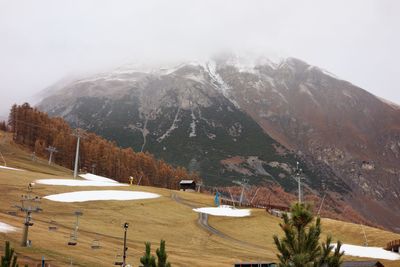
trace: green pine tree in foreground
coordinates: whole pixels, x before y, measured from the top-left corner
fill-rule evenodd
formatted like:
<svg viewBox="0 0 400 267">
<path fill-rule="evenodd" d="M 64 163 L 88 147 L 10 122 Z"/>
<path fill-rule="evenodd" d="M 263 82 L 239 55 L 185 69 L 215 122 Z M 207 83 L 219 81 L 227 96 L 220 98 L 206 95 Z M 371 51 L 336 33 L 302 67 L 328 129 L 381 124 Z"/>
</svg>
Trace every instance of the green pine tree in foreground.
<svg viewBox="0 0 400 267">
<path fill-rule="evenodd" d="M 151 256 L 151 244 L 150 242 L 146 242 L 145 245 L 145 252 L 144 256 L 140 258 L 140 262 L 142 263 L 144 267 L 156 267 L 156 263 L 155 258 L 152 254 Z"/>
<path fill-rule="evenodd" d="M 6 241 L 5 245 L 4 256 L 1 257 L 1 267 L 18 267 L 17 260 L 17 256 L 13 254 L 15 254 L 15 253 L 14 249 L 10 247 L 10 242 L 8 241 Z"/>
<path fill-rule="evenodd" d="M 156 254 L 158 259 L 157 266 L 158 267 L 171 267 L 171 265 L 168 261 L 167 263 L 167 254 L 165 250 L 165 240 L 161 240 L 160 243 L 160 248 L 156 250 Z"/>
<path fill-rule="evenodd" d="M 279 261 L 279 267 L 341 267 L 343 252 L 340 252 L 341 242 L 338 240 L 336 248 L 333 252 L 332 238 L 328 235 L 326 242 L 319 243 L 321 231 L 321 224 L 320 219 L 318 216 L 313 224 L 314 218 L 309 204 L 297 203 L 292 206 L 290 219 L 287 214 L 284 214 L 283 221 L 280 226 L 284 233 L 284 235 L 280 240 L 278 236 L 274 235 L 274 241 L 279 253 L 277 254 Z"/>
<path fill-rule="evenodd" d="M 151 255 L 151 246 L 150 242 L 146 242 L 145 244 L 145 248 L 146 250 L 143 257 L 140 258 L 140 261 L 143 265 L 143 267 L 171 267 L 171 263 L 167 262 L 167 256 L 168 258 L 165 248 L 165 242 L 166 241 L 162 240 L 160 242 L 160 246 L 161 247 L 156 250 L 157 260 L 157 265 L 156 262 L 155 256 Z"/>
</svg>

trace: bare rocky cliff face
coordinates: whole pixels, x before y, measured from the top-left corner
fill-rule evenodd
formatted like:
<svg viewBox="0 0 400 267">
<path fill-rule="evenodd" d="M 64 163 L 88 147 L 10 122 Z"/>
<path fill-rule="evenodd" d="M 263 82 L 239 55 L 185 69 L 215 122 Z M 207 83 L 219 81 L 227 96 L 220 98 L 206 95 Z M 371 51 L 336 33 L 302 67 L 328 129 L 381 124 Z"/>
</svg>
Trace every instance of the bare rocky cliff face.
<svg viewBox="0 0 400 267">
<path fill-rule="evenodd" d="M 325 189 L 337 193 L 368 219 L 377 223 L 398 231 L 396 223 L 400 220 L 399 198 L 400 194 L 399 170 L 397 163 L 400 156 L 400 107 L 380 99 L 350 83 L 339 79 L 326 71 L 297 59 L 289 58 L 276 63 L 264 58 L 249 58 L 225 55 L 206 62 L 187 63 L 172 67 L 147 70 L 124 68 L 71 82 L 56 90 L 47 90 L 47 97 L 39 104 L 40 108 L 54 116 L 62 116 L 74 126 L 82 127 L 116 141 L 119 145 L 153 153 L 171 163 L 182 165 L 201 174 L 209 184 L 231 184 L 232 180 L 247 176 L 254 183 L 276 183 L 290 191 L 295 190 L 296 184 L 292 177 L 296 160 L 304 166 L 307 189 L 321 195 Z"/>
</svg>

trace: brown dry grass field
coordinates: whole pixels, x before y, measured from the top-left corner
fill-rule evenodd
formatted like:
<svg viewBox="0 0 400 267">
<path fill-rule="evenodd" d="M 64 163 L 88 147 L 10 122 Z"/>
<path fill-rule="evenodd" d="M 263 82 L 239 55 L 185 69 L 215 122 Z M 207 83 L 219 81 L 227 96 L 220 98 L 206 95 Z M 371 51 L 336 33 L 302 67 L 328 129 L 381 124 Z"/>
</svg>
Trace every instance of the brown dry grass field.
<svg viewBox="0 0 400 267">
<path fill-rule="evenodd" d="M 20 243 L 22 232 L 23 212 L 18 212 L 16 217 L 6 213 L 17 210 L 12 205 L 19 204 L 20 195 L 26 193 L 28 184 L 36 179 L 51 178 L 72 178 L 71 171 L 58 166 L 49 166 L 44 158 L 33 163 L 29 152 L 23 150 L 10 142 L 10 138 L 0 131 L 0 151 L 4 156 L 8 166 L 27 170 L 22 172 L 10 170 L 0 169 L 0 221 L 17 227 L 18 231 L 11 233 L 0 233 L 0 250 L 4 245 L 4 240 L 10 240 L 22 260 L 29 262 L 39 262 L 43 255 L 54 266 L 70 266 L 71 260 L 74 266 L 113 266 L 116 256 L 122 252 L 123 222 L 129 222 L 128 239 L 128 263 L 137 266 L 144 251 L 144 241 L 151 241 L 154 254 L 161 238 L 165 240 L 169 259 L 173 266 L 233 266 L 234 262 L 251 261 L 276 261 L 275 250 L 272 239 L 273 234 L 281 232 L 278 225 L 281 219 L 269 215 L 263 210 L 252 210 L 252 216 L 244 218 L 218 217 L 209 216 L 209 224 L 224 234 L 245 242 L 237 242 L 212 234 L 198 225 L 198 214 L 192 211 L 190 207 L 171 199 L 172 194 L 177 194 L 180 198 L 200 206 L 213 206 L 213 196 L 202 194 L 173 191 L 165 189 L 139 186 L 123 187 L 79 187 L 36 185 L 33 192 L 42 197 L 50 194 L 86 190 L 138 190 L 160 194 L 161 198 L 146 200 L 122 201 L 94 201 L 78 203 L 67 203 L 55 202 L 43 199 L 41 205 L 44 211 L 33 215 L 34 224 L 31 228 L 29 236 L 33 245 L 29 248 L 21 248 Z M 364 241 L 361 225 L 352 224 L 323 218 L 323 234 L 330 234 L 346 243 L 361 245 Z M 400 235 L 369 227 L 364 227 L 370 246 L 383 246 L 390 240 L 399 239 Z M 67 245 L 75 218 L 73 213 L 76 209 L 84 212 L 80 222 L 77 246 L 73 247 Z M 57 231 L 48 231 L 50 220 L 55 220 L 58 227 Z M 94 239 L 99 239 L 101 249 L 90 249 Z M 381 261 L 387 266 L 400 266 L 400 261 Z M 361 259 L 347 257 L 345 259 Z"/>
</svg>

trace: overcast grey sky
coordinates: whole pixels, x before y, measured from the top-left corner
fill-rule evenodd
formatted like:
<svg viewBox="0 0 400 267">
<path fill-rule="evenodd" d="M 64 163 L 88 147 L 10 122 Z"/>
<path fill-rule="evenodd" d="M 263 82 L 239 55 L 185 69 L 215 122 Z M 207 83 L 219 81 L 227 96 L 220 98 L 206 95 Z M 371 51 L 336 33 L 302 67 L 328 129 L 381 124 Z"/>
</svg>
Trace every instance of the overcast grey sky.
<svg viewBox="0 0 400 267">
<path fill-rule="evenodd" d="M 7 0 L 0 0 L 0 115 L 7 113 L 12 102 L 21 102 L 66 76 L 84 72 L 99 71 L 130 62 L 143 61 L 158 61 L 202 58 L 219 51 L 254 51 L 261 54 L 285 57 L 289 56 L 296 57 L 323 68 L 381 97 L 400 104 L 400 0 L 333 0 L 329 1 L 283 0 L 208 0 L 115 1 L 87 0 Z"/>
</svg>

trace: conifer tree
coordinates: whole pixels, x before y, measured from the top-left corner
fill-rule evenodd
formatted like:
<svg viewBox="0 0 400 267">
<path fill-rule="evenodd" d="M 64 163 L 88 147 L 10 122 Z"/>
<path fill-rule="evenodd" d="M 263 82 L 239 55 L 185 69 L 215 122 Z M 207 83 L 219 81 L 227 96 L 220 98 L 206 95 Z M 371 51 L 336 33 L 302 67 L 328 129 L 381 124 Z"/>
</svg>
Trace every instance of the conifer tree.
<svg viewBox="0 0 400 267">
<path fill-rule="evenodd" d="M 10 247 L 10 245 L 9 241 L 6 241 L 5 245 L 4 256 L 1 257 L 1 267 L 18 267 L 17 260 L 17 256 L 13 254 L 15 253 L 13 248 Z"/>
<path fill-rule="evenodd" d="M 13 138 L 15 141 L 16 136 L 16 132 L 17 114 L 17 106 L 18 105 L 14 104 L 11 109 L 10 112 L 9 118 L 8 120 L 8 124 L 10 128 L 10 130 L 13 134 Z"/>
<path fill-rule="evenodd" d="M 158 259 L 157 266 L 158 267 L 171 267 L 171 265 L 168 261 L 167 263 L 167 256 L 168 258 L 165 248 L 165 240 L 161 240 L 160 243 L 160 248 L 156 250 L 156 254 Z"/>
<path fill-rule="evenodd" d="M 3 131 L 7 131 L 7 126 L 5 121 L 1 121 L 0 124 L 0 130 Z"/>
<path fill-rule="evenodd" d="M 341 242 L 339 241 L 333 255 L 332 254 L 333 247 L 331 244 L 332 237 L 328 237 L 325 243 L 320 244 L 319 242 L 321 231 L 321 223 L 318 216 L 313 225 L 314 218 L 310 206 L 302 203 L 297 203 L 292 206 L 290 219 L 287 214 L 284 214 L 283 221 L 280 226 L 284 233 L 284 236 L 280 239 L 274 234 L 274 241 L 279 253 L 277 255 L 280 262 L 278 267 L 336 267 L 340 266 L 343 252 L 340 252 Z"/>
<path fill-rule="evenodd" d="M 151 246 L 150 242 L 146 242 L 145 245 L 145 252 L 144 256 L 140 258 L 140 261 L 143 265 L 143 267 L 156 267 L 156 260 L 154 256 L 152 255 L 151 254 Z"/>
</svg>

